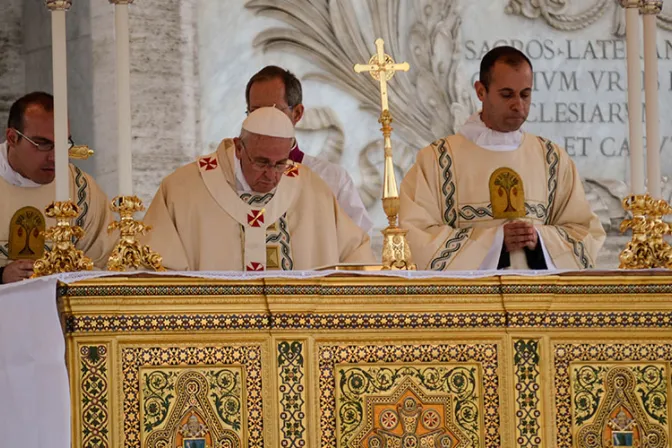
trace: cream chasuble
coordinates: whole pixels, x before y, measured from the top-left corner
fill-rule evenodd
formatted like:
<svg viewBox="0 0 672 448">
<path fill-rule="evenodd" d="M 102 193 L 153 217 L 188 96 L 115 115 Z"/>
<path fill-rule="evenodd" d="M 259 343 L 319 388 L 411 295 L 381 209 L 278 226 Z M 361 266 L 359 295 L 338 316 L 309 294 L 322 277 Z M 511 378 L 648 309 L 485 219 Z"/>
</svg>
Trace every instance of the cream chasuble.
<svg viewBox="0 0 672 448">
<path fill-rule="evenodd" d="M 512 151 L 491 151 L 476 145 L 460 134 L 436 141 L 418 153 L 416 162 L 402 182 L 400 194 L 400 221 L 402 227 L 409 230 L 408 237 L 415 262 L 419 269 L 436 270 L 475 270 L 482 266 L 483 261 L 501 248 L 501 243 L 496 244 L 496 238 L 506 219 L 494 219 L 489 180 L 492 174 L 500 168 L 507 168 L 519 174 L 523 183 L 525 219 L 536 227 L 545 250 L 557 269 L 583 269 L 593 267 L 596 255 L 605 240 L 605 233 L 597 217 L 589 208 L 576 167 L 566 153 L 550 141 L 525 133 L 519 147 Z M 512 269 L 527 269 L 526 261 L 511 257 Z"/>
<path fill-rule="evenodd" d="M 76 246 L 92 259 L 96 267 L 104 269 L 108 257 L 116 241 L 115 236 L 107 234 L 107 227 L 114 218 L 109 208 L 108 198 L 91 177 L 73 165 L 70 165 L 70 184 L 71 198 L 80 207 L 80 213 L 73 223 L 83 228 L 85 236 L 76 242 Z M 44 217 L 44 209 L 55 199 L 55 183 L 38 186 L 22 187 L 10 184 L 4 178 L 0 177 L 0 244 L 0 266 L 8 265 L 10 253 L 17 253 L 17 248 L 10 248 L 10 240 L 15 244 L 24 243 L 24 248 L 18 250 L 20 252 L 35 252 L 34 244 L 38 233 L 34 227 L 13 226 L 14 235 L 10 235 L 10 223 L 16 212 L 25 207 L 32 207 L 41 213 L 38 217 L 47 228 L 56 224 L 54 219 Z M 44 249 L 49 250 L 48 241 Z"/>
<path fill-rule="evenodd" d="M 226 139 L 220 145 L 216 152 L 178 170 L 163 181 L 145 217 L 145 222 L 154 227 L 143 242 L 163 256 L 164 266 L 176 270 L 237 270 L 260 271 L 268 269 L 303 270 L 339 263 L 375 263 L 368 236 L 342 211 L 328 186 L 314 172 L 299 164 L 286 171 L 275 190 L 265 194 L 236 192 L 234 140 Z"/>
</svg>

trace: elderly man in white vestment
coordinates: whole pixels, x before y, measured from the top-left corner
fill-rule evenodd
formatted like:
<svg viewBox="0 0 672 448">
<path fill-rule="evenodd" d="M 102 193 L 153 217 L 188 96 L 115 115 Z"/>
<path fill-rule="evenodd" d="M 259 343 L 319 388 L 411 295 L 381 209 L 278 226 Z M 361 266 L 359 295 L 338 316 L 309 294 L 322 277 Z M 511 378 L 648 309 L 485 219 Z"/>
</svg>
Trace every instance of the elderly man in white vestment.
<svg viewBox="0 0 672 448">
<path fill-rule="evenodd" d="M 42 92 L 33 92 L 22 97 L 11 106 L 5 136 L 7 141 L 0 145 L 0 283 L 10 283 L 28 278 L 33 274 L 33 261 L 48 249 L 39 235 L 41 229 L 55 225 L 55 221 L 44 216 L 44 209 L 55 200 L 54 133 L 54 101 L 52 95 Z M 115 242 L 114 238 L 107 234 L 107 226 L 112 220 L 107 197 L 92 178 L 74 165 L 69 166 L 71 199 L 80 207 L 80 214 L 73 222 L 85 230 L 85 236 L 76 242 L 76 246 L 92 259 L 97 267 L 103 267 Z"/>
<path fill-rule="evenodd" d="M 145 222 L 155 227 L 145 242 L 162 256 L 166 267 L 175 270 L 230 270 L 261 271 L 274 269 L 287 270 L 305 270 L 342 263 L 374 263 L 368 234 L 356 225 L 340 207 L 329 187 L 311 170 L 288 159 L 294 143 L 294 127 L 289 118 L 275 107 L 262 107 L 249 114 L 243 124 L 240 137 L 223 140 L 215 152 L 179 169 L 163 181 L 145 217 Z"/>
<path fill-rule="evenodd" d="M 520 131 L 529 111 L 533 80 L 531 63 L 523 53 L 511 47 L 497 47 L 486 54 L 481 63 L 479 80 L 474 84 L 483 110 L 470 118 L 457 134 L 436 141 L 418 153 L 416 162 L 402 181 L 400 196 L 400 225 L 409 230 L 408 237 L 414 259 L 420 269 L 437 270 L 516 269 L 584 269 L 593 267 L 597 254 L 605 239 L 605 232 L 586 199 L 577 169 L 566 152 L 551 141 Z"/>
<path fill-rule="evenodd" d="M 304 112 L 302 89 L 301 83 L 296 76 L 287 70 L 277 66 L 267 66 L 255 74 L 248 82 L 246 89 L 246 96 L 247 112 L 249 113 L 261 107 L 276 107 L 287 115 L 295 126 L 303 118 Z M 373 223 L 370 218 L 358 192 L 348 172 L 341 166 L 324 159 L 306 154 L 300 149 L 297 143 L 290 153 L 290 160 L 305 165 L 321 177 L 330 187 L 337 199 L 342 209 L 352 218 L 354 222 L 367 232 L 372 229 Z"/>
</svg>

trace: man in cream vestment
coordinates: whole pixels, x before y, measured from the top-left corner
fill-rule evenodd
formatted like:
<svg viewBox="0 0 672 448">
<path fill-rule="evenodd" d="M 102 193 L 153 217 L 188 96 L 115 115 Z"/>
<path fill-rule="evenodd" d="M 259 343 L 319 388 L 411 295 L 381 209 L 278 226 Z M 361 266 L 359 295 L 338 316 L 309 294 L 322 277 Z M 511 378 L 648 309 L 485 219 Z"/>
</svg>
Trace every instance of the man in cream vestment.
<svg viewBox="0 0 672 448">
<path fill-rule="evenodd" d="M 55 220 L 44 217 L 44 210 L 55 198 L 54 165 L 54 131 L 53 98 L 49 93 L 34 92 L 19 99 L 11 106 L 6 134 L 6 142 L 0 145 L 0 225 L 0 283 L 9 283 L 30 277 L 34 260 L 27 252 L 36 253 L 29 243 L 36 240 L 37 228 L 26 230 L 17 225 L 9 226 L 16 212 L 26 207 L 34 208 L 33 215 L 47 227 L 55 226 Z M 85 236 L 76 242 L 76 247 L 84 251 L 97 267 L 103 268 L 116 240 L 107 234 L 107 226 L 112 220 L 107 197 L 91 177 L 73 165 L 70 165 L 70 196 L 80 209 L 80 214 L 73 222 L 85 230 Z M 10 246 L 10 242 L 25 241 L 25 249 L 17 259 L 9 258 L 18 251 Z"/>
<path fill-rule="evenodd" d="M 243 125 L 240 138 L 223 140 L 215 152 L 179 169 L 163 181 L 145 217 L 145 222 L 154 228 L 145 241 L 149 246 L 163 257 L 164 267 L 175 270 L 230 270 L 261 271 L 274 269 L 291 270 L 304 270 L 341 263 L 374 263 L 368 235 L 343 212 L 328 186 L 312 171 L 300 165 L 295 165 L 287 158 L 294 143 L 294 128 L 288 117 L 276 108 L 262 107 L 249 114 Z"/>
<path fill-rule="evenodd" d="M 504 268 L 523 269 L 584 269 L 593 267 L 597 254 L 605 239 L 605 233 L 597 217 L 590 209 L 576 167 L 566 152 L 549 140 L 520 131 L 529 111 L 532 86 L 532 67 L 530 61 L 519 51 L 510 47 L 497 47 L 487 54 L 481 63 L 480 79 L 475 86 L 483 107 L 481 112 L 471 117 L 458 134 L 438 140 L 419 152 L 415 163 L 403 180 L 400 193 L 400 221 L 403 228 L 408 229 L 408 238 L 414 259 L 419 269 L 436 270 L 467 270 Z"/>
<path fill-rule="evenodd" d="M 285 113 L 296 127 L 303 117 L 304 109 L 302 102 L 302 86 L 297 77 L 289 71 L 277 66 L 267 66 L 254 75 L 248 82 L 246 89 L 246 101 L 248 113 L 262 107 L 275 107 Z M 340 206 L 357 225 L 367 232 L 372 229 L 373 224 L 352 179 L 346 170 L 341 166 L 324 159 L 305 154 L 296 143 L 291 152 L 289 158 L 293 161 L 305 165 L 321 177 L 329 186 L 338 200 Z"/>
</svg>

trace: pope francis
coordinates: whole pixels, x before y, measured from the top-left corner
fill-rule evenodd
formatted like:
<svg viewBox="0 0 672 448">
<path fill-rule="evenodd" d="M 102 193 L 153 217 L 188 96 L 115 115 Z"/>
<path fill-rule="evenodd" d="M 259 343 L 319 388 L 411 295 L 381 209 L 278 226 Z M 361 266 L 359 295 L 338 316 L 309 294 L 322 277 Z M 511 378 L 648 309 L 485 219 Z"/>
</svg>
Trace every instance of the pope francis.
<svg viewBox="0 0 672 448">
<path fill-rule="evenodd" d="M 154 228 L 144 241 L 163 257 L 164 267 L 175 270 L 231 270 L 260 271 L 276 269 L 287 270 L 304 270 L 341 263 L 375 263 L 368 235 L 353 222 L 341 208 L 327 184 L 308 168 L 288 159 L 294 143 L 294 128 L 289 118 L 275 107 L 262 107 L 250 113 L 244 122 L 239 138 L 223 140 L 215 152 L 181 168 L 162 181 L 145 217 L 145 222 Z"/>
</svg>

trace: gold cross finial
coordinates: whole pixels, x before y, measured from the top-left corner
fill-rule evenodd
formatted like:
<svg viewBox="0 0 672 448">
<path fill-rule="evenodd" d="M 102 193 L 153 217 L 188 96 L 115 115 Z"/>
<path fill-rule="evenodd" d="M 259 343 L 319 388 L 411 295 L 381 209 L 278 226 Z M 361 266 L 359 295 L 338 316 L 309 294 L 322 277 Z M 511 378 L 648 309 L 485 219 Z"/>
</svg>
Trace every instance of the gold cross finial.
<svg viewBox="0 0 672 448">
<path fill-rule="evenodd" d="M 358 73 L 367 72 L 380 83 L 381 105 L 382 109 L 379 122 L 382 126 L 381 130 L 384 138 L 384 155 L 383 192 L 383 208 L 388 218 L 389 226 L 382 231 L 384 236 L 382 257 L 383 269 L 403 269 L 412 270 L 416 268 L 412 261 L 410 247 L 406 238 L 407 231 L 398 227 L 398 214 L 400 206 L 400 199 L 395 178 L 392 149 L 391 135 L 392 129 L 391 125 L 392 119 L 388 104 L 387 82 L 393 77 L 396 71 L 407 71 L 411 68 L 408 63 L 395 63 L 391 56 L 384 53 L 384 41 L 380 38 L 375 41 L 377 53 L 370 58 L 368 64 L 356 64 L 353 69 Z"/>
<path fill-rule="evenodd" d="M 395 63 L 391 56 L 384 53 L 384 41 L 378 38 L 375 42 L 377 53 L 371 57 L 368 64 L 356 64 L 354 67 L 355 72 L 359 73 L 364 72 L 368 72 L 376 80 L 380 82 L 381 102 L 382 111 L 389 110 L 388 105 L 387 83 L 394 75 L 396 71 L 407 71 L 411 68 L 408 63 Z"/>
</svg>

